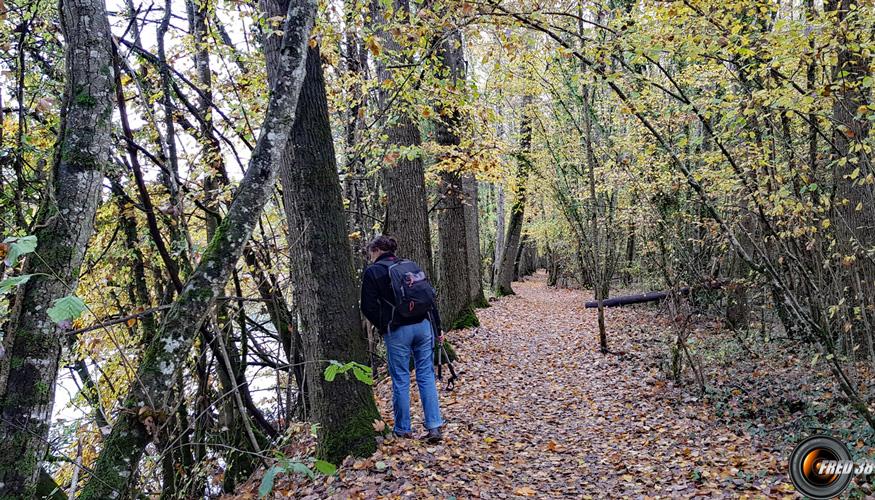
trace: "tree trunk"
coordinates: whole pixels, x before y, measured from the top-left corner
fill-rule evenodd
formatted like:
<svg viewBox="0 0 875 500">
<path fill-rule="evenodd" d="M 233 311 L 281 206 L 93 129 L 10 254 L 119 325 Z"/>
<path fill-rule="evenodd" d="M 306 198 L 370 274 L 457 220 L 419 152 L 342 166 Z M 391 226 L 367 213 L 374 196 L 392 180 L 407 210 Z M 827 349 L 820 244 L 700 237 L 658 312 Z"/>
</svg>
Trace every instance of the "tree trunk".
<svg viewBox="0 0 875 500">
<path fill-rule="evenodd" d="M 608 298 L 610 279 L 607 270 L 606 253 L 602 251 L 599 225 L 606 223 L 599 220 L 603 212 L 604 196 L 597 192 L 595 173 L 596 160 L 593 145 L 591 98 L 589 87 L 585 86 L 582 93 L 582 98 L 584 106 L 583 114 L 585 150 L 588 175 L 591 210 L 591 233 L 590 237 L 591 245 L 590 251 L 591 255 L 590 269 L 594 291 L 594 297 L 597 301 L 598 313 L 598 331 L 600 352 L 604 354 L 608 353 L 604 312 L 604 300 Z M 611 243 L 606 241 L 606 245 Z"/>
<path fill-rule="evenodd" d="M 346 65 L 345 70 L 352 82 L 349 88 L 349 97 L 350 105 L 345 118 L 345 167 L 344 194 L 349 204 L 349 227 L 351 232 L 359 232 L 363 241 L 372 233 L 369 229 L 373 224 L 366 217 L 368 213 L 367 199 L 368 193 L 367 172 L 364 155 L 359 150 L 359 144 L 366 126 L 365 119 L 366 97 L 363 92 L 361 83 L 367 73 L 367 60 L 362 41 L 357 31 L 357 22 L 360 18 L 360 10 L 355 0 L 344 0 L 344 9 Z M 355 261 L 364 266 L 366 256 L 362 252 Z"/>
<path fill-rule="evenodd" d="M 493 261 L 490 276 L 490 288 L 494 290 L 497 277 L 499 273 L 503 248 L 504 250 L 505 228 L 506 217 L 505 210 L 505 191 L 503 185 L 498 184 L 497 189 L 496 216 L 496 226 L 495 243 Z"/>
<path fill-rule="evenodd" d="M 208 324 L 201 329 L 202 342 L 211 349 L 217 362 L 218 377 L 223 394 L 234 395 L 223 400 L 220 411 L 235 417 L 229 420 L 228 442 L 232 448 L 222 451 L 226 466 L 223 485 L 224 492 L 233 492 L 238 480 L 247 478 L 258 462 L 257 454 L 260 450 L 259 439 L 262 435 L 255 436 L 250 415 L 264 434 L 273 437 L 277 433 L 252 401 L 250 388 L 245 376 L 245 365 L 233 340 L 233 327 L 228 318 L 228 305 L 220 302 L 212 317 L 212 323 L 221 327 L 214 334 Z M 220 191 L 229 181 L 218 139 L 214 133 L 212 115 L 210 111 L 213 99 L 207 24 L 208 14 L 207 5 L 188 0 L 186 4 L 191 30 L 194 40 L 194 63 L 200 87 L 198 99 L 198 108 L 200 127 L 201 158 L 208 176 L 204 179 L 206 231 L 208 240 L 212 239 L 221 223 L 220 206 Z M 254 262 L 253 270 L 261 288 L 264 279 L 256 262 L 251 248 L 248 244 L 244 252 L 247 263 Z M 277 304 L 271 301 L 266 303 L 269 310 Z M 244 333 L 241 337 L 241 343 L 248 342 Z M 282 324 L 275 322 L 279 335 Z M 181 427 L 180 431 L 184 436 L 188 431 Z M 270 313 L 271 319 L 276 320 L 276 315 Z"/>
<path fill-rule="evenodd" d="M 466 233 L 465 200 L 461 172 L 452 163 L 439 171 L 440 183 L 439 188 L 441 200 L 437 207 L 438 235 L 439 241 L 437 287 L 440 314 L 446 330 L 471 326 L 478 323 L 470 304 L 470 294 L 468 252 L 468 241 Z M 441 63 L 439 74 L 446 72 L 452 89 L 464 87 L 464 63 L 461 34 L 456 27 L 445 34 L 437 50 Z M 459 112 L 453 102 L 441 102 L 438 117 L 435 121 L 435 136 L 437 144 L 446 150 L 445 156 L 452 157 L 455 149 L 461 144 L 458 129 L 461 121 Z"/>
<path fill-rule="evenodd" d="M 488 304 L 484 295 L 482 274 L 480 244 L 479 221 L 479 203 L 478 182 L 474 174 L 462 174 L 462 185 L 465 197 L 464 214 L 465 218 L 468 264 L 468 277 L 470 294 L 469 298 L 473 307 L 484 307 Z"/>
<path fill-rule="evenodd" d="M 430 229 L 428 217 L 420 132 L 416 123 L 402 101 L 395 121 L 391 123 L 384 122 L 385 133 L 388 138 L 388 151 L 383 172 L 383 183 L 387 200 L 384 234 L 396 237 L 399 256 L 416 261 L 429 277 L 434 277 Z M 387 53 L 400 52 L 400 46 L 391 33 L 386 31 L 384 13 L 379 2 L 371 1 L 371 15 L 376 33 Z M 392 81 L 394 72 L 378 59 L 375 63 L 378 82 Z M 406 20 L 409 16 L 409 6 L 405 0 L 395 0 L 394 13 Z M 381 86 L 379 92 L 380 109 L 385 114 L 389 104 L 388 91 Z M 402 64 L 410 61 L 398 61 Z"/>
<path fill-rule="evenodd" d="M 291 138 L 280 165 L 284 204 L 289 226 L 292 277 L 295 288 L 306 360 L 305 376 L 307 381 L 311 422 L 319 424 L 317 454 L 323 458 L 338 465 L 347 455 L 368 456 L 376 449 L 373 422 L 379 418 L 371 387 L 354 378 L 340 377 L 331 382 L 325 380 L 324 371 L 330 361 L 369 363 L 367 337 L 360 320 L 357 287 L 347 232 L 347 218 L 344 214 L 319 49 L 309 48 L 307 58 L 307 71 L 299 100 Z M 269 79 L 274 86 L 280 76 L 271 70 L 279 54 L 275 36 L 265 42 Z M 262 7 L 269 18 L 283 10 L 283 0 L 262 0 Z"/>
<path fill-rule="evenodd" d="M 531 122 L 528 107 L 531 103 L 531 96 L 524 96 L 523 107 L 520 129 L 520 150 L 517 155 L 517 173 L 516 198 L 513 205 L 499 264 L 495 287 L 496 294 L 500 296 L 514 294 L 511 284 L 513 280 L 522 232 L 526 199 L 526 184 L 530 167 L 530 161 L 527 156 L 530 151 L 532 134 Z"/>
<path fill-rule="evenodd" d="M 47 450 L 47 440 L 53 403 L 63 327 L 52 322 L 45 312 L 56 299 L 74 293 L 87 244 L 93 230 L 94 215 L 99 201 L 104 169 L 109 162 L 111 119 L 114 97 L 111 37 L 103 0 L 61 0 L 59 7 L 66 48 L 66 86 L 62 119 L 52 177 L 50 202 L 39 214 L 36 255 L 28 259 L 26 272 L 33 275 L 19 293 L 4 342 L 6 354 L 0 378 L 0 497 L 5 498 L 32 498 L 42 462 Z"/>
<path fill-rule="evenodd" d="M 249 166 L 228 212 L 181 293 L 164 317 L 158 338 L 148 347 L 137 371 L 136 381 L 123 403 L 123 408 L 93 467 L 92 475 L 79 498 L 86 500 L 124 497 L 146 445 L 150 440 L 161 441 L 162 435 L 153 432 L 165 422 L 175 406 L 172 397 L 176 371 L 180 370 L 194 340 L 217 297 L 221 295 L 234 266 L 239 259 L 267 201 L 273 190 L 281 159 L 290 134 L 305 69 L 306 47 L 313 24 L 316 6 L 314 0 L 297 0 L 290 3 L 286 19 L 281 60 L 276 64 L 280 77 L 271 95 L 259 138 L 250 160 Z"/>
<path fill-rule="evenodd" d="M 869 252 L 875 247 L 875 190 L 865 179 L 873 173 L 871 158 L 865 147 L 869 142 L 870 124 L 862 110 L 869 106 L 870 90 L 862 83 L 869 75 L 870 57 L 861 51 L 855 39 L 847 36 L 865 29 L 859 19 L 859 6 L 857 0 L 832 0 L 825 3 L 825 10 L 835 12 L 841 31 L 841 44 L 833 74 L 836 90 L 833 106 L 833 121 L 836 125 L 833 132 L 835 148 L 833 173 L 835 186 L 832 218 L 839 250 L 853 265 L 841 269 L 842 281 L 846 289 L 848 323 L 853 325 L 853 333 L 862 336 L 871 336 L 872 325 L 867 323 L 868 314 L 854 314 L 854 306 L 858 306 L 861 313 L 866 310 L 867 304 L 875 294 L 875 265 Z"/>
</svg>

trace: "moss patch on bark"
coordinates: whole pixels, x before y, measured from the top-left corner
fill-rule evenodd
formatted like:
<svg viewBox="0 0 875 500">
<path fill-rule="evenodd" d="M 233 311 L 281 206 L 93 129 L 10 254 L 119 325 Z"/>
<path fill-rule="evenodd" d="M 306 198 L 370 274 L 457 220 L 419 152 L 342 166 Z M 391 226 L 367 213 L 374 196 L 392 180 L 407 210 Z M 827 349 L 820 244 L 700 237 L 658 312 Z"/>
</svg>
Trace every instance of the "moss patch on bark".
<svg viewBox="0 0 875 500">
<path fill-rule="evenodd" d="M 454 330 L 468 328 L 472 327 L 476 327 L 480 325 L 480 323 L 473 308 L 469 308 L 461 314 L 459 318 L 454 322 L 450 325 L 449 330 Z"/>
<path fill-rule="evenodd" d="M 376 450 L 375 430 L 372 423 L 380 417 L 375 405 L 372 403 L 363 407 L 357 414 L 347 417 L 343 426 L 330 431 L 320 430 L 320 437 L 317 449 L 317 455 L 322 459 L 334 464 L 339 464 L 349 455 L 360 457 L 371 456 Z"/>
</svg>

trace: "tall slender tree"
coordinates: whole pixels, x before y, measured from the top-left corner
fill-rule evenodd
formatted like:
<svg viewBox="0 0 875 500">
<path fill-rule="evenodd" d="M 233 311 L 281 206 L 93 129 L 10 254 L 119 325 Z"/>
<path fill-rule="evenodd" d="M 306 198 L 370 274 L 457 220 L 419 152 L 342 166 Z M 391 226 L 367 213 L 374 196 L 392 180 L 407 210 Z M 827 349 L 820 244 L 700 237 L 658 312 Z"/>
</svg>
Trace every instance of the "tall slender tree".
<svg viewBox="0 0 875 500">
<path fill-rule="evenodd" d="M 344 44 L 346 59 L 345 70 L 351 81 L 348 90 L 349 107 L 345 117 L 345 166 L 344 195 L 349 204 L 348 216 L 351 232 L 357 231 L 363 236 L 370 234 L 369 228 L 374 225 L 365 217 L 369 215 L 368 190 L 371 183 L 368 177 L 361 142 L 366 124 L 366 95 L 363 91 L 363 83 L 368 75 L 367 53 L 359 32 L 359 27 L 361 15 L 357 0 L 344 0 Z M 361 264 L 365 263 L 363 254 Z"/>
<path fill-rule="evenodd" d="M 111 119 L 114 100 L 114 84 L 110 30 L 103 0 L 60 0 L 59 7 L 65 43 L 65 68 L 66 80 L 62 116 L 48 200 L 38 217 L 36 254 L 28 259 L 26 272 L 32 275 L 17 298 L 4 341 L 5 353 L 0 378 L 0 498 L 32 498 L 40 467 L 45 457 L 59 360 L 61 355 L 63 324 L 55 324 L 46 313 L 55 300 L 74 293 L 87 244 L 91 235 L 105 169 L 109 165 Z"/>
<path fill-rule="evenodd" d="M 520 130 L 519 149 L 516 154 L 517 166 L 515 193 L 515 199 L 511 211 L 497 272 L 495 291 L 498 295 L 507 295 L 514 294 L 511 284 L 513 280 L 515 264 L 519 250 L 525 213 L 526 195 L 526 185 L 531 167 L 529 156 L 532 138 L 532 129 L 530 112 L 531 96 L 526 95 L 523 100 L 522 116 L 520 122 Z"/>
</svg>

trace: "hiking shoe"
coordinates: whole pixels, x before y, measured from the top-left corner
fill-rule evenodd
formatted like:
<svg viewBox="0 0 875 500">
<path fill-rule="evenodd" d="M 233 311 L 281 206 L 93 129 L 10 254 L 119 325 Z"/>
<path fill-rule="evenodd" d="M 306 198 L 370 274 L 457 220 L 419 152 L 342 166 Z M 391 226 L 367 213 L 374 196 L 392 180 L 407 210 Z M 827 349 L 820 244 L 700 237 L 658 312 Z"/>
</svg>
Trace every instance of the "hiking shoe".
<svg viewBox="0 0 875 500">
<path fill-rule="evenodd" d="M 442 441 L 442 433 L 440 427 L 438 427 L 433 429 L 429 429 L 427 433 L 421 439 L 429 444 L 436 444 Z"/>
<path fill-rule="evenodd" d="M 412 433 L 403 433 L 395 431 L 393 431 L 393 435 L 397 438 L 403 438 L 408 439 L 413 437 Z"/>
</svg>

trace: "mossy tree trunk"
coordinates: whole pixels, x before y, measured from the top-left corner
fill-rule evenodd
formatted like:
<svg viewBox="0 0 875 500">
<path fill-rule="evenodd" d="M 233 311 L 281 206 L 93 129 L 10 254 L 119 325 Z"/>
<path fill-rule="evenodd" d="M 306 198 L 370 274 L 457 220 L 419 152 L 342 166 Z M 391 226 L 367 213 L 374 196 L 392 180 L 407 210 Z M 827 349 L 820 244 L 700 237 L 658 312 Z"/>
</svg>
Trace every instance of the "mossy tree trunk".
<svg viewBox="0 0 875 500">
<path fill-rule="evenodd" d="M 435 142 L 442 147 L 445 161 L 439 174 L 439 189 L 440 201 L 437 207 L 438 238 L 440 251 L 438 252 L 437 279 L 438 304 L 441 317 L 447 329 L 467 326 L 477 321 L 471 306 L 469 277 L 467 229 L 465 215 L 465 197 L 460 166 L 452 160 L 460 143 L 458 128 L 461 123 L 460 113 L 451 99 L 464 87 L 464 63 L 461 33 L 456 27 L 443 35 L 437 51 L 441 64 L 438 74 L 446 74 L 446 86 L 443 102 L 439 103 L 440 111 L 435 122 Z"/>
<path fill-rule="evenodd" d="M 123 402 L 119 416 L 92 469 L 92 474 L 79 499 L 97 499 L 118 498 L 126 495 L 144 449 L 149 441 L 161 441 L 162 435 L 152 431 L 159 429 L 173 411 L 175 373 L 180 370 L 203 323 L 218 297 L 222 294 L 235 264 L 240 258 L 265 205 L 273 191 L 280 164 L 294 121 L 299 92 L 304 79 L 307 42 L 313 25 L 316 7 L 316 0 L 292 0 L 287 11 L 280 57 L 275 64 L 279 77 L 271 95 L 261 131 L 246 172 L 228 212 L 180 294 L 163 319 L 158 336 L 148 347 L 137 371 L 135 381 Z"/>
<path fill-rule="evenodd" d="M 74 293 L 87 244 L 93 230 L 94 215 L 98 204 L 104 171 L 109 162 L 111 119 L 114 100 L 111 37 L 103 0 L 62 0 L 59 5 L 65 43 L 66 83 L 62 118 L 48 202 L 39 215 L 36 255 L 28 259 L 25 272 L 32 275 L 17 298 L 4 341 L 6 354 L 0 375 L 0 491 L 1 498 L 33 498 L 42 462 L 46 452 L 58 365 L 62 348 L 62 327 L 52 322 L 46 312 L 56 299 Z"/>
<path fill-rule="evenodd" d="M 312 46 L 307 54 L 307 73 L 297 106 L 296 120 L 280 166 L 284 205 L 289 226 L 292 277 L 298 306 L 306 364 L 305 373 L 308 389 L 309 420 L 319 425 L 317 455 L 338 465 L 348 455 L 367 456 L 377 448 L 372 423 L 379 418 L 371 387 L 354 378 L 341 376 L 331 382 L 326 381 L 323 373 L 330 360 L 368 364 L 368 343 L 360 319 L 357 288 L 343 205 L 328 111 L 328 105 L 319 49 Z M 281 76 L 271 70 L 278 55 L 278 45 L 272 37 L 265 42 L 269 80 L 274 86 Z M 262 0 L 261 5 L 266 15 L 271 18 L 283 10 L 285 0 Z"/>
<path fill-rule="evenodd" d="M 523 105 L 522 118 L 520 124 L 520 150 L 517 154 L 517 173 L 515 194 L 516 198 L 512 206 L 503 247 L 497 268 L 497 274 L 495 282 L 495 291 L 498 296 L 515 294 L 511 286 L 520 245 L 526 200 L 526 184 L 530 167 L 530 162 L 527 156 L 531 147 L 532 131 L 528 107 L 531 103 L 531 96 L 525 96 Z"/>
<path fill-rule="evenodd" d="M 218 326 L 217 332 L 212 332 L 209 324 L 204 325 L 201 331 L 203 341 L 213 353 L 216 360 L 218 376 L 223 393 L 235 395 L 223 400 L 221 411 L 224 415 L 231 415 L 228 419 L 230 449 L 221 451 L 227 464 L 223 485 L 224 492 L 232 492 L 239 480 L 247 478 L 258 462 L 257 453 L 261 451 L 259 441 L 266 441 L 264 435 L 273 437 L 277 434 L 252 400 L 250 389 L 245 373 L 245 359 L 240 355 L 235 342 L 233 325 L 230 320 L 227 304 L 219 303 L 212 317 L 212 323 Z M 186 7 L 194 44 L 194 60 L 197 78 L 201 88 L 198 98 L 199 141 L 201 145 L 201 161 L 207 174 L 204 180 L 206 231 L 208 241 L 213 238 L 221 222 L 220 190 L 229 183 L 219 141 L 214 131 L 211 109 L 213 97 L 210 61 L 208 23 L 209 11 L 207 3 L 187 0 Z M 255 258 L 251 246 L 244 249 L 245 260 L 259 280 L 258 286 L 260 291 L 266 283 L 261 268 Z M 278 333 L 282 334 L 282 326 L 271 309 L 277 304 L 269 294 L 267 306 Z M 245 323 L 240 320 L 241 344 L 246 344 Z M 184 436 L 188 431 L 183 428 L 180 433 Z M 240 283 L 235 274 L 234 283 Z M 258 429 L 253 429 L 253 424 L 258 424 Z"/>
</svg>

